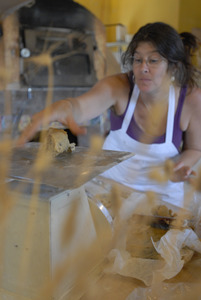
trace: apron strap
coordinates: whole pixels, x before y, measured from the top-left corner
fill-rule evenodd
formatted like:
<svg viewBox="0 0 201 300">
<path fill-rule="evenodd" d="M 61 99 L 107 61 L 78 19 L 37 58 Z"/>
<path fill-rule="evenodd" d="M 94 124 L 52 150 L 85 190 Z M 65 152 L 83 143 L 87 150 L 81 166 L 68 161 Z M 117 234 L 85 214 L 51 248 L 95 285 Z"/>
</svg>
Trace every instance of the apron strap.
<svg viewBox="0 0 201 300">
<path fill-rule="evenodd" d="M 126 132 L 133 116 L 135 108 L 139 94 L 139 89 L 137 85 L 135 84 L 131 97 L 130 102 L 127 109 L 122 125 L 121 129 L 125 132 Z"/>
<path fill-rule="evenodd" d="M 175 105 L 175 90 L 172 84 L 169 89 L 169 95 L 168 112 L 167 120 L 166 131 L 166 135 L 165 142 L 172 142 L 173 136 L 174 123 Z"/>
</svg>

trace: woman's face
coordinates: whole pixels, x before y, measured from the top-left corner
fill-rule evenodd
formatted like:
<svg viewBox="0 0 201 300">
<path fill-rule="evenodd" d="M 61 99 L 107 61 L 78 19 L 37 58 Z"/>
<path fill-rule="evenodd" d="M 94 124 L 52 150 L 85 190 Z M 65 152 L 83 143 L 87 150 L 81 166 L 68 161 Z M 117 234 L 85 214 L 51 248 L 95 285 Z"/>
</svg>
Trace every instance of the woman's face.
<svg viewBox="0 0 201 300">
<path fill-rule="evenodd" d="M 141 92 L 151 93 L 152 94 L 159 91 L 168 90 L 170 83 L 170 76 L 167 71 L 168 69 L 168 64 L 167 60 L 160 55 L 155 47 L 152 43 L 148 42 L 141 42 L 136 49 L 133 60 L 133 71 L 135 79 L 135 82 L 138 86 Z"/>
</svg>

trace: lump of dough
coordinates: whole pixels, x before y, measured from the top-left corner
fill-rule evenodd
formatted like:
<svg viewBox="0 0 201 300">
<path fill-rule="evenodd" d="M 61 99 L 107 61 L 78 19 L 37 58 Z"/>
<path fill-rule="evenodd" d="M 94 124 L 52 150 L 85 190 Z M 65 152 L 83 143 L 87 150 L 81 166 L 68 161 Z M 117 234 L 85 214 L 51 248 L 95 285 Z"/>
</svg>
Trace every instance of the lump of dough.
<svg viewBox="0 0 201 300">
<path fill-rule="evenodd" d="M 173 211 L 166 206 L 164 205 L 159 205 L 155 207 L 152 210 L 153 215 L 164 217 L 165 217 L 169 218 L 167 217 L 173 218 L 171 217 L 176 217 L 176 215 L 177 214 L 173 213 Z"/>
<path fill-rule="evenodd" d="M 70 143 L 68 137 L 67 132 L 61 129 L 51 128 L 49 128 L 47 132 L 47 133 L 44 134 L 43 143 L 43 149 L 53 156 L 54 157 L 66 151 L 70 151 L 71 152 L 75 150 L 75 145 L 74 143 Z"/>
</svg>

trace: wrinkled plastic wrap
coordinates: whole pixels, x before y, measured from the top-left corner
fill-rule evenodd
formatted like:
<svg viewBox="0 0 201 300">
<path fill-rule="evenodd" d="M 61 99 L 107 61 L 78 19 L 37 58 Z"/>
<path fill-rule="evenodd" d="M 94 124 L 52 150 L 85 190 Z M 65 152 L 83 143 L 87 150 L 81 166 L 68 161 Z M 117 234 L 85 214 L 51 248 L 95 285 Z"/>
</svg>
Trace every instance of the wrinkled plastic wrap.
<svg viewBox="0 0 201 300">
<path fill-rule="evenodd" d="M 192 290 L 196 290 L 192 287 L 192 283 L 188 285 L 188 284 L 180 282 L 172 283 L 166 283 L 166 280 L 175 278 L 180 272 L 186 263 L 189 263 L 195 253 L 201 253 L 201 242 L 198 236 L 193 229 L 187 226 L 179 228 L 171 228 L 157 241 L 152 240 L 153 247 L 159 255 L 160 259 L 151 259 L 140 257 L 134 257 L 126 250 L 126 237 L 122 234 L 119 240 L 116 244 L 116 247 L 111 250 L 108 256 L 109 263 L 105 269 L 105 273 L 110 274 L 117 274 L 128 278 L 128 277 L 137 279 L 141 281 L 145 284 L 145 288 L 140 287 L 134 289 L 132 293 L 128 296 L 127 300 L 142 299 L 190 299 L 185 297 L 187 289 L 192 295 Z M 133 212 L 139 213 L 144 209 L 148 214 L 150 209 L 146 198 L 137 194 L 136 201 L 132 201 L 134 194 L 133 194 L 124 202 L 119 215 L 121 221 L 126 219 L 131 216 Z M 201 265 L 201 258 L 194 260 L 194 264 Z M 136 246 L 137 248 L 140 240 L 136 240 Z M 151 206 L 155 205 L 153 202 Z"/>
<path fill-rule="evenodd" d="M 155 284 L 174 277 L 180 272 L 186 262 L 190 261 L 195 250 L 201 254 L 201 243 L 197 236 L 192 229 L 186 229 L 182 231 L 175 229 L 171 229 L 161 238 L 159 242 L 153 244 L 156 250 L 161 256 L 162 259 L 157 260 L 144 258 L 137 258 L 133 257 L 124 249 L 112 249 L 108 257 L 113 262 L 105 271 L 110 273 L 124 275 L 122 276 L 132 277 L 141 280 L 148 286 Z"/>
</svg>

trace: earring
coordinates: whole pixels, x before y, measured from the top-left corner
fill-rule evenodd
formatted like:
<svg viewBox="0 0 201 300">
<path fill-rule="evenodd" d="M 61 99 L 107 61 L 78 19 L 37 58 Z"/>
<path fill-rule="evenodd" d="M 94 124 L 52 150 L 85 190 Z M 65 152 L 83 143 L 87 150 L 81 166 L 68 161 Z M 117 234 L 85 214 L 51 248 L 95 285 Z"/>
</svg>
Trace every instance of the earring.
<svg viewBox="0 0 201 300">
<path fill-rule="evenodd" d="M 175 78 L 174 74 L 172 77 L 171 75 L 171 82 L 173 83 L 175 79 Z"/>
</svg>

